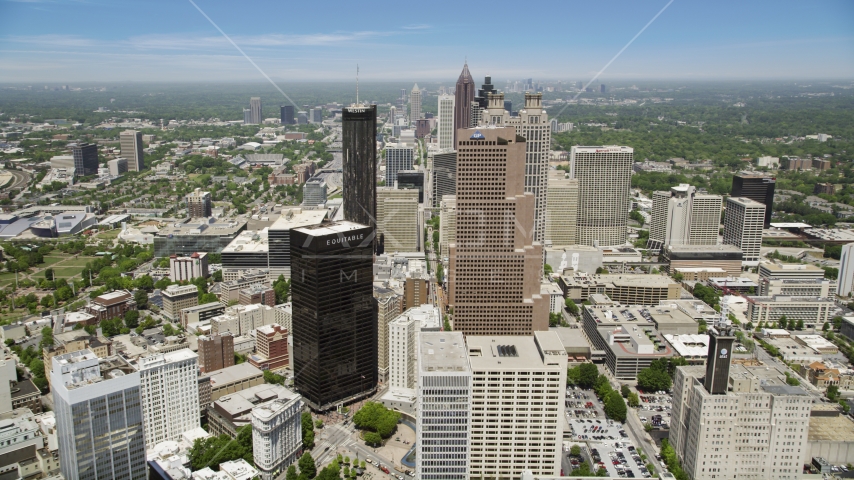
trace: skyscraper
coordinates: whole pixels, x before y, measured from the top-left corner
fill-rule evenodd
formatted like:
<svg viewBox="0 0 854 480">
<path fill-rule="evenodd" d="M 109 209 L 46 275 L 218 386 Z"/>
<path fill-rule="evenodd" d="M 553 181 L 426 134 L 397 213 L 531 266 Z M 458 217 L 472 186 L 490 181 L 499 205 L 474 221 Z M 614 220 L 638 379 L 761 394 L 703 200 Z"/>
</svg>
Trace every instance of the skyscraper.
<svg viewBox="0 0 854 480">
<path fill-rule="evenodd" d="M 854 243 L 849 243 L 842 246 L 839 268 L 838 284 L 837 289 L 837 294 L 841 296 L 850 296 L 854 290 Z"/>
<path fill-rule="evenodd" d="M 144 157 L 142 136 L 142 132 L 131 130 L 126 130 L 121 132 L 120 137 L 121 156 L 126 159 L 128 171 L 137 172 L 144 170 Z"/>
<path fill-rule="evenodd" d="M 421 118 L 421 91 L 416 83 L 410 93 L 410 123 L 414 124 L 417 120 Z"/>
<path fill-rule="evenodd" d="M 548 328 L 548 300 L 540 295 L 539 282 L 542 263 L 542 245 L 534 241 L 534 195 L 524 190 L 526 141 L 511 127 L 485 127 L 478 129 L 459 129 L 456 205 L 457 227 L 455 242 L 449 246 L 450 260 L 448 279 L 450 288 L 449 303 L 454 309 L 454 329 L 466 334 L 525 335 Z"/>
<path fill-rule="evenodd" d="M 471 103 L 474 99 L 475 95 L 475 86 L 474 81 L 469 71 L 467 63 L 465 63 L 464 67 L 456 83 L 454 113 L 454 145 L 457 144 L 458 137 L 457 130 L 463 128 L 467 128 L 470 126 L 471 114 Z"/>
<path fill-rule="evenodd" d="M 687 184 L 681 184 L 673 187 L 668 191 L 659 191 L 653 192 L 653 205 L 650 224 L 648 247 L 652 249 L 658 249 L 671 245 L 713 245 L 717 243 L 722 202 L 722 196 L 697 193 L 695 187 Z"/>
<path fill-rule="evenodd" d="M 343 204 L 345 220 L 376 228 L 376 198 L 377 168 L 376 135 L 376 105 L 352 105 L 343 109 Z"/>
<path fill-rule="evenodd" d="M 763 225 L 766 211 L 764 205 L 748 198 L 738 197 L 728 197 L 726 204 L 726 209 L 724 217 L 724 224 L 723 243 L 737 246 L 743 251 L 743 264 L 747 266 L 755 266 L 759 264 Z"/>
<path fill-rule="evenodd" d="M 150 355 L 138 359 L 136 365 L 139 371 L 140 381 L 140 395 L 142 400 L 146 448 L 153 448 L 156 444 L 166 441 L 180 441 L 182 433 L 200 427 L 200 417 L 198 379 L 198 355 L 187 348 L 169 353 Z"/>
<path fill-rule="evenodd" d="M 454 96 L 450 95 L 440 95 L 438 99 L 438 140 L 440 151 L 450 150 L 454 148 L 454 123 L 455 103 Z"/>
<path fill-rule="evenodd" d="M 545 232 L 544 239 L 544 245 L 553 247 L 575 245 L 577 244 L 577 230 L 576 226 L 578 202 L 578 180 L 569 178 L 563 170 L 555 170 L 550 173 L 546 196 Z"/>
<path fill-rule="evenodd" d="M 577 217 L 578 243 L 584 245 L 614 246 L 624 244 L 627 239 L 628 214 L 630 209 L 630 189 L 631 169 L 633 161 L 633 148 L 618 146 L 573 146 L 571 150 L 571 176 L 578 180 L 579 192 L 578 213 Z"/>
<path fill-rule="evenodd" d="M 471 110 L 470 127 L 476 127 L 480 125 L 482 121 L 484 112 L 489 106 L 489 98 L 492 93 L 497 93 L 491 81 L 491 76 L 486 76 L 484 82 L 478 91 L 477 95 L 473 100 L 471 104 Z"/>
<path fill-rule="evenodd" d="M 250 124 L 261 124 L 263 120 L 262 113 L 262 106 L 260 97 L 250 97 Z"/>
<path fill-rule="evenodd" d="M 731 197 L 745 197 L 765 205 L 764 227 L 769 227 L 773 208 L 773 203 L 776 180 L 775 178 L 760 174 L 750 174 L 744 173 L 733 176 Z"/>
<path fill-rule="evenodd" d="M 377 305 L 378 353 L 378 369 L 379 381 L 384 382 L 388 382 L 389 368 L 389 323 L 402 313 L 402 309 L 403 297 L 391 289 L 383 287 L 373 286 L 373 295 Z"/>
<path fill-rule="evenodd" d="M 441 153 L 437 153 L 433 156 L 432 183 L 432 203 L 434 208 L 438 208 L 443 197 L 449 195 L 454 196 L 456 193 L 457 161 L 457 152 L 453 150 L 449 150 Z"/>
<path fill-rule="evenodd" d="M 194 218 L 198 218 L 202 217 L 206 218 L 212 216 L 212 207 L 211 194 L 210 192 L 202 191 L 201 188 L 197 188 L 186 196 L 187 201 L 189 217 Z"/>
<path fill-rule="evenodd" d="M 386 158 L 386 178 L 385 182 L 386 186 L 394 187 L 397 180 L 397 175 L 399 171 L 412 169 L 413 165 L 414 148 L 400 144 L 390 144 L 385 148 Z"/>
<path fill-rule="evenodd" d="M 98 159 L 97 144 L 83 143 L 71 146 L 76 176 L 84 176 L 97 174 L 99 165 Z"/>
<path fill-rule="evenodd" d="M 281 124 L 291 125 L 296 123 L 295 117 L 294 112 L 295 114 L 294 105 L 285 105 L 280 107 L 280 113 L 281 119 L 280 117 Z"/>
<path fill-rule="evenodd" d="M 482 119 L 480 120 L 482 125 L 513 126 L 517 134 L 526 139 L 525 172 L 525 191 L 533 193 L 535 198 L 534 224 L 535 228 L 534 241 L 544 243 L 546 199 L 548 180 L 550 142 L 551 128 L 546 111 L 542 106 L 542 93 L 525 93 L 525 109 L 519 110 L 517 117 L 511 117 L 509 111 L 504 109 L 504 93 L 493 93 L 492 84 L 485 84 L 481 91 L 487 96 L 487 106 L 481 110 Z"/>
<path fill-rule="evenodd" d="M 68 479 L 94 480 L 124 478 L 145 479 L 147 474 L 143 420 L 143 410 L 140 392 L 140 373 L 121 357 L 98 358 L 91 350 L 86 349 L 52 357 L 52 385 L 61 474 Z"/>
<path fill-rule="evenodd" d="M 296 388 L 310 407 L 318 411 L 325 411 L 342 403 L 363 397 L 375 391 L 378 377 L 377 324 L 372 281 L 374 227 L 344 221 L 291 229 L 292 292 L 293 304 L 293 361 Z"/>
<path fill-rule="evenodd" d="M 398 189 L 391 187 L 379 187 L 377 193 L 377 235 L 381 237 L 384 252 L 414 252 L 419 251 L 419 235 L 420 231 L 418 222 L 419 214 L 418 190 L 409 189 Z"/>
</svg>

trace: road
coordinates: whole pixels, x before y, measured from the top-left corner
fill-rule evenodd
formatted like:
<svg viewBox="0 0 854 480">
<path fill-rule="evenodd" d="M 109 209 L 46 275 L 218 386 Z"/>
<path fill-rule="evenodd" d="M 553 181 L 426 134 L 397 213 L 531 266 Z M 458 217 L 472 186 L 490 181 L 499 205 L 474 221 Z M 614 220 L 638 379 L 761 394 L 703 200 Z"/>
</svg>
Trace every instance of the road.
<svg viewBox="0 0 854 480">
<path fill-rule="evenodd" d="M 14 177 L 14 182 L 10 185 L 9 189 L 17 189 L 26 186 L 30 179 L 30 175 L 24 172 L 16 170 L 6 170 L 6 172 L 10 174 Z"/>
</svg>

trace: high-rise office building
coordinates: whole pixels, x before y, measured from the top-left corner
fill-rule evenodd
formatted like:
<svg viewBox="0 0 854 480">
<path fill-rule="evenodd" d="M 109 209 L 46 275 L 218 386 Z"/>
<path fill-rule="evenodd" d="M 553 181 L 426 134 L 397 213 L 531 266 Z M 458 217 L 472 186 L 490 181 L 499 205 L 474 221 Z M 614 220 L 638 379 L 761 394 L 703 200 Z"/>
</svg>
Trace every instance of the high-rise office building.
<svg viewBox="0 0 854 480">
<path fill-rule="evenodd" d="M 281 215 L 268 229 L 267 235 L 268 239 L 268 263 L 266 268 L 270 270 L 269 274 L 272 279 L 277 279 L 279 275 L 283 275 L 288 280 L 291 276 L 291 254 L 290 231 L 295 228 L 320 224 L 325 220 L 328 213 L 326 209 L 313 209 L 291 208 L 286 210 L 282 209 Z"/>
<path fill-rule="evenodd" d="M 440 95 L 438 98 L 438 126 L 437 130 L 439 147 L 441 151 L 449 150 L 454 148 L 454 129 L 455 99 L 454 95 Z"/>
<path fill-rule="evenodd" d="M 410 93 L 410 123 L 415 124 L 417 120 L 421 118 L 421 103 L 422 99 L 421 95 L 421 91 L 416 83 Z"/>
<path fill-rule="evenodd" d="M 147 475 L 143 409 L 140 388 L 140 372 L 120 357 L 98 358 L 91 350 L 85 349 L 52 357 L 51 383 L 52 387 L 61 473 L 65 479 L 93 480 L 122 478 L 145 479 Z"/>
<path fill-rule="evenodd" d="M 414 147 L 401 144 L 390 144 L 385 148 L 386 160 L 386 176 L 385 185 L 389 187 L 395 187 L 397 180 L 397 175 L 400 170 L 411 170 L 413 167 Z"/>
<path fill-rule="evenodd" d="M 198 355 L 199 367 L 202 373 L 207 373 L 229 367 L 234 365 L 234 336 L 229 332 L 224 332 L 226 333 L 206 336 L 199 336 L 198 341 Z"/>
<path fill-rule="evenodd" d="M 470 127 L 471 118 L 471 103 L 474 99 L 475 95 L 475 84 L 466 62 L 464 67 L 456 83 L 454 107 L 454 139 L 453 144 L 457 145 L 458 135 L 457 130 Z"/>
<path fill-rule="evenodd" d="M 434 154 L 432 165 L 432 204 L 434 208 L 439 208 L 440 203 L 445 196 L 452 196 L 456 195 L 457 159 L 457 151 L 450 150 Z"/>
<path fill-rule="evenodd" d="M 385 253 L 399 252 L 415 252 L 420 250 L 419 234 L 420 230 L 418 221 L 419 215 L 418 190 L 405 190 L 388 187 L 378 187 L 377 192 L 377 235 Z"/>
<path fill-rule="evenodd" d="M 94 175 L 98 173 L 98 166 L 99 168 L 97 145 L 88 143 L 80 143 L 82 144 L 72 145 L 72 154 L 74 161 L 74 165 L 77 175 L 80 176 Z"/>
<path fill-rule="evenodd" d="M 545 230 L 544 241 L 545 246 L 556 247 L 574 245 L 578 243 L 576 226 L 578 202 L 578 180 L 569 178 L 569 174 L 561 170 L 555 170 L 550 172 L 546 196 Z"/>
<path fill-rule="evenodd" d="M 484 82 L 481 87 L 477 92 L 477 96 L 471 101 L 471 110 L 470 127 L 477 127 L 483 123 L 484 115 L 485 110 L 489 107 L 489 98 L 493 93 L 497 93 L 491 81 L 491 76 L 486 76 Z"/>
<path fill-rule="evenodd" d="M 140 378 L 140 395 L 142 399 L 145 439 L 146 448 L 153 448 L 156 444 L 166 441 L 180 441 L 182 433 L 200 427 L 199 391 L 198 386 L 198 355 L 187 348 L 164 354 L 157 354 L 140 357 L 136 363 Z"/>
<path fill-rule="evenodd" d="M 303 200 L 302 204 L 308 207 L 315 207 L 320 205 L 324 205 L 327 201 L 327 183 L 321 178 L 310 178 L 303 186 Z"/>
<path fill-rule="evenodd" d="M 144 157 L 142 136 L 142 132 L 131 130 L 125 130 L 120 133 L 120 145 L 122 157 L 126 159 L 128 171 L 137 172 L 144 170 Z"/>
<path fill-rule="evenodd" d="M 373 297 L 373 227 L 345 221 L 291 229 L 291 242 L 293 318 L 293 361 L 296 387 L 313 410 L 324 411 L 342 403 L 363 397 L 375 391 L 378 377 L 376 308 Z"/>
<path fill-rule="evenodd" d="M 352 105 L 343 109 L 343 189 L 342 194 L 345 220 L 376 228 L 376 194 L 377 174 L 376 127 L 376 105 Z"/>
<path fill-rule="evenodd" d="M 424 203 L 424 191 L 425 171 L 421 170 L 399 170 L 397 173 L 397 188 L 402 189 L 409 189 L 418 191 L 419 204 Z"/>
<path fill-rule="evenodd" d="M 648 248 L 659 249 L 671 245 L 717 245 L 722 201 L 722 196 L 697 193 L 695 187 L 687 184 L 681 184 L 673 187 L 668 191 L 659 191 L 653 192 L 653 204 L 649 234 Z"/>
<path fill-rule="evenodd" d="M 389 329 L 389 323 L 402 313 L 402 309 L 403 297 L 391 289 L 377 286 L 374 286 L 373 294 L 377 307 L 378 350 L 378 381 L 387 383 L 389 374 L 389 343 L 388 339 Z"/>
<path fill-rule="evenodd" d="M 743 265 L 748 266 L 755 266 L 759 263 L 765 212 L 765 205 L 748 198 L 738 197 L 728 197 L 726 203 L 726 209 L 724 217 L 724 224 L 723 243 L 737 246 L 743 251 Z"/>
<path fill-rule="evenodd" d="M 469 480 L 472 404 L 472 371 L 466 353 L 466 346 L 461 332 L 419 332 L 417 338 L 417 384 L 416 449 L 418 461 L 416 465 L 416 478 L 424 480 Z"/>
<path fill-rule="evenodd" d="M 249 111 L 250 109 L 250 124 L 261 124 L 263 120 L 262 111 L 262 105 L 260 97 L 251 97 Z"/>
<path fill-rule="evenodd" d="M 202 217 L 206 218 L 212 216 L 212 200 L 211 193 L 206 191 L 202 191 L 201 188 L 197 188 L 186 197 L 188 208 L 188 213 L 190 218 L 197 218 Z"/>
<path fill-rule="evenodd" d="M 396 318 L 389 324 L 388 345 L 389 359 L 389 387 L 396 389 L 415 389 L 418 376 L 416 365 L 417 334 L 422 331 L 439 331 L 442 324 L 441 316 L 437 307 L 429 304 L 424 304 L 409 308 Z"/>
<path fill-rule="evenodd" d="M 323 115 L 321 107 L 317 107 L 309 110 L 309 117 L 310 123 L 317 124 L 321 124 L 323 120 Z"/>
<path fill-rule="evenodd" d="M 776 180 L 775 178 L 760 174 L 750 174 L 744 173 L 733 176 L 731 197 L 745 197 L 765 205 L 764 222 L 764 227 L 770 226 L 773 207 L 773 203 Z"/>
<path fill-rule="evenodd" d="M 453 195 L 447 195 L 442 198 L 440 206 L 440 238 L 439 242 L 440 256 L 444 258 L 448 256 L 448 245 L 455 243 L 456 233 L 456 197 Z"/>
<path fill-rule="evenodd" d="M 548 181 L 549 159 L 551 129 L 547 114 L 542 105 L 542 93 L 526 93 L 524 109 L 520 110 L 516 117 L 511 117 L 510 112 L 504 109 L 504 93 L 493 93 L 491 84 L 486 84 L 481 91 L 485 96 L 486 106 L 482 108 L 481 124 L 497 126 L 513 126 L 517 134 L 526 139 L 525 169 L 524 173 L 525 191 L 533 193 L 535 198 L 534 223 L 534 240 L 540 243 L 544 243 L 545 229 L 546 196 Z"/>
<path fill-rule="evenodd" d="M 633 148 L 618 146 L 572 146 L 570 160 L 571 176 L 578 180 L 579 194 L 577 222 L 578 244 L 596 246 L 608 246 L 623 245 L 627 239 L 628 214 L 630 209 L 630 188 L 633 158 Z"/>
<path fill-rule="evenodd" d="M 542 261 L 542 245 L 534 240 L 534 194 L 524 191 L 526 141 L 511 127 L 486 127 L 478 129 L 459 129 L 456 207 L 457 224 L 455 243 L 449 245 L 449 303 L 454 309 L 454 329 L 469 335 L 483 334 L 500 335 L 529 335 L 534 331 L 548 329 L 549 300 L 541 296 L 539 284 Z"/>
<path fill-rule="evenodd" d="M 281 124 L 291 125 L 296 123 L 294 105 L 285 105 L 280 107 L 280 118 Z"/>
<path fill-rule="evenodd" d="M 854 291 L 854 243 L 849 243 L 842 246 L 839 269 L 839 274 L 837 288 L 837 295 L 842 296 L 851 296 Z"/>
</svg>

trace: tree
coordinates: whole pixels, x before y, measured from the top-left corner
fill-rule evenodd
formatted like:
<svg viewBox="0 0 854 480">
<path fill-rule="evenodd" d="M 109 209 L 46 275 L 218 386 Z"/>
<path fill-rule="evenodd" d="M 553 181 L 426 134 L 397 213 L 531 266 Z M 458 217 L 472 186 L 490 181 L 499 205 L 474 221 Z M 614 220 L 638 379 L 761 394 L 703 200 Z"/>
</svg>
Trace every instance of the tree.
<svg viewBox="0 0 854 480">
<path fill-rule="evenodd" d="M 627 398 L 631 392 L 629 387 L 628 386 L 628 385 L 623 384 L 620 389 L 621 395 L 625 398 Z"/>
<path fill-rule="evenodd" d="M 135 328 L 139 325 L 139 315 L 140 317 L 139 311 L 135 310 L 129 310 L 125 312 L 124 319 L 125 326 L 130 329 Z"/>
<path fill-rule="evenodd" d="M 52 268 L 48 268 L 44 270 L 45 279 L 49 281 L 53 281 L 54 279 L 54 271 Z"/>
<path fill-rule="evenodd" d="M 565 304 L 567 309 L 572 315 L 577 316 L 579 313 L 579 308 L 571 298 L 566 298 L 565 300 Z"/>
<path fill-rule="evenodd" d="M 839 389 L 837 385 L 831 385 L 827 387 L 826 395 L 829 400 L 834 402 L 838 401 L 839 397 Z"/>
<path fill-rule="evenodd" d="M 39 346 L 39 351 L 47 347 L 53 346 L 54 344 L 53 329 L 50 327 L 44 327 L 41 331 L 42 337 Z"/>
<path fill-rule="evenodd" d="M 213 281 L 218 282 L 222 282 L 223 280 L 223 275 L 222 270 L 216 270 L 212 275 L 212 277 Z"/>
<path fill-rule="evenodd" d="M 389 438 L 395 430 L 401 414 L 387 408 L 383 405 L 377 402 L 367 402 L 353 417 L 353 422 L 358 428 L 375 432 L 383 438 Z"/>
<path fill-rule="evenodd" d="M 590 363 L 583 363 L 578 367 L 580 372 L 579 381 L 579 385 L 583 388 L 589 388 L 593 387 L 596 382 L 599 375 L 598 369 L 594 364 Z"/>
<path fill-rule="evenodd" d="M 546 276 L 550 276 L 553 272 L 553 269 L 551 265 L 547 264 L 545 264 L 544 267 L 544 273 Z"/>
<path fill-rule="evenodd" d="M 668 391 L 671 387 L 671 379 L 667 372 L 650 367 L 639 371 L 637 378 L 637 384 L 638 388 L 644 391 Z"/>
<path fill-rule="evenodd" d="M 796 327 L 795 325 L 796 330 L 803 330 L 804 328 L 804 321 L 801 319 L 799 319 L 796 324 Z"/>
<path fill-rule="evenodd" d="M 581 455 L 581 449 L 579 445 L 575 444 L 570 449 L 570 454 L 571 456 L 580 457 Z"/>
<path fill-rule="evenodd" d="M 152 278 L 148 275 L 144 275 L 134 280 L 134 286 L 135 288 L 151 292 L 154 288 L 154 282 Z"/>
<path fill-rule="evenodd" d="M 615 391 L 611 391 L 604 400 L 604 411 L 609 418 L 623 422 L 626 420 L 627 410 L 625 401 L 619 393 Z"/>
<path fill-rule="evenodd" d="M 147 309 L 149 299 L 148 294 L 144 289 L 139 289 L 134 292 L 134 300 L 136 303 L 138 309 Z"/>
<path fill-rule="evenodd" d="M 285 480 L 297 480 L 298 476 L 296 466 L 294 465 L 290 465 L 287 470 Z"/>
<path fill-rule="evenodd" d="M 367 432 L 363 434 L 366 444 L 373 446 L 379 446 L 382 442 L 382 437 L 378 433 L 372 432 Z"/>
<path fill-rule="evenodd" d="M 301 421 L 303 440 L 303 446 L 307 449 L 312 447 L 314 443 L 314 425 L 311 414 L 308 412 L 303 412 L 301 415 Z"/>
<path fill-rule="evenodd" d="M 280 275 L 277 280 L 273 283 L 273 287 L 276 297 L 276 304 L 287 303 L 290 289 L 290 280 L 286 280 L 283 275 Z"/>
<path fill-rule="evenodd" d="M 639 406 L 640 404 L 639 396 L 635 393 L 631 392 L 628 397 L 627 401 L 629 406 L 635 408 Z"/>
<path fill-rule="evenodd" d="M 298 462 L 299 471 L 301 475 L 305 475 L 309 479 L 314 479 L 317 473 L 317 469 L 313 458 L 308 451 L 301 456 Z"/>
<path fill-rule="evenodd" d="M 828 332 L 830 329 L 830 323 L 825 321 L 822 327 L 822 331 L 824 332 Z"/>
</svg>

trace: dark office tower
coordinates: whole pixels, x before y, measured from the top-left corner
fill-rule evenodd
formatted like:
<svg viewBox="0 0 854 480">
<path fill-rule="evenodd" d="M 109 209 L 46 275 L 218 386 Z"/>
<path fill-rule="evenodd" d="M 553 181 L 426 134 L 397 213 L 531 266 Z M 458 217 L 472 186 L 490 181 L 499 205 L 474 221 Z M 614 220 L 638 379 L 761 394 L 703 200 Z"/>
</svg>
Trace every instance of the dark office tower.
<svg viewBox="0 0 854 480">
<path fill-rule="evenodd" d="M 325 411 L 347 402 L 369 395 L 375 391 L 378 379 L 378 339 L 377 312 L 373 295 L 373 244 L 374 228 L 346 221 L 342 221 L 292 229 L 290 233 L 292 272 L 291 288 L 293 307 L 292 325 L 293 331 L 293 356 L 296 388 L 310 407 L 317 411 Z"/>
<path fill-rule="evenodd" d="M 469 128 L 471 120 L 471 103 L 475 98 L 475 85 L 466 63 L 456 83 L 454 110 L 454 145 L 456 145 L 457 139 L 457 130 L 461 128 Z"/>
<path fill-rule="evenodd" d="M 488 98 L 490 93 L 497 93 L 491 81 L 491 76 L 486 76 L 483 84 L 479 90 L 475 100 L 482 109 L 488 108 Z"/>
<path fill-rule="evenodd" d="M 770 226 L 770 222 L 773 208 L 773 201 L 776 181 L 775 177 L 770 177 L 759 174 L 749 174 L 744 173 L 733 176 L 731 197 L 745 197 L 765 205 L 766 209 L 764 223 L 766 228 Z"/>
<path fill-rule="evenodd" d="M 605 84 L 601 84 L 600 87 L 600 93 L 606 93 L 606 86 Z"/>
<path fill-rule="evenodd" d="M 290 105 L 280 106 L 280 111 L 281 119 L 280 117 L 281 124 L 291 125 L 296 123 L 294 106 Z"/>
<path fill-rule="evenodd" d="M 419 204 L 424 202 L 424 172 L 419 170 L 402 170 L 397 172 L 397 189 L 414 189 L 419 191 Z"/>
<path fill-rule="evenodd" d="M 508 100 L 505 100 L 504 103 L 504 109 L 512 115 L 512 101 Z"/>
<path fill-rule="evenodd" d="M 450 195 L 456 195 L 457 151 L 449 151 L 435 154 L 433 158 L 433 180 L 432 191 L 433 195 L 432 202 L 434 208 L 439 208 L 443 196 Z"/>
<path fill-rule="evenodd" d="M 731 328 L 727 325 L 717 325 L 708 329 L 709 337 L 709 341 L 706 371 L 706 375 L 704 381 L 704 387 L 711 394 L 726 394 L 728 386 L 730 365 L 732 356 L 732 349 L 735 339 L 732 333 Z"/>
<path fill-rule="evenodd" d="M 98 169 L 99 165 L 98 160 L 97 144 L 83 143 L 72 146 L 72 153 L 74 161 L 75 173 L 79 176 L 93 175 L 98 173 Z"/>
<path fill-rule="evenodd" d="M 353 105 L 343 108 L 343 196 L 344 219 L 376 228 L 376 187 L 377 157 L 376 147 L 377 127 L 376 105 Z"/>
</svg>

